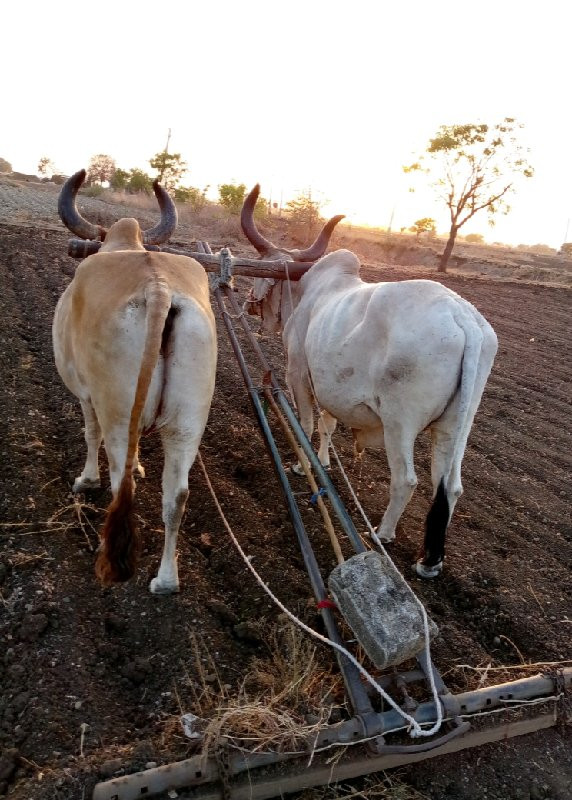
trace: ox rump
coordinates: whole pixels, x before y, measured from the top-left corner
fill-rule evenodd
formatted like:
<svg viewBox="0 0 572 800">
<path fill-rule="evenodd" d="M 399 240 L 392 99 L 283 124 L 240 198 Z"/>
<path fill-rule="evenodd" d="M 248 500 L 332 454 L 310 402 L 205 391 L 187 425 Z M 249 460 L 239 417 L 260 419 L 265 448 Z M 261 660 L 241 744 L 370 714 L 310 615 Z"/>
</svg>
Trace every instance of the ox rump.
<svg viewBox="0 0 572 800">
<path fill-rule="evenodd" d="M 207 275 L 201 265 L 190 257 L 146 251 L 144 245 L 155 245 L 167 240 L 177 224 L 176 209 L 168 194 L 156 183 L 154 187 L 161 209 L 161 220 L 154 228 L 142 232 L 136 219 L 120 219 L 108 231 L 81 218 L 74 199 L 86 173 L 81 171 L 68 180 L 61 191 L 58 208 L 63 222 L 76 236 L 104 240 L 98 253 L 83 260 L 57 305 L 53 325 L 53 345 L 57 370 L 69 390 L 79 398 L 85 420 L 86 462 L 73 487 L 75 492 L 99 486 L 98 450 L 103 439 L 108 459 L 113 500 L 106 514 L 95 571 L 104 584 L 127 580 L 134 575 L 140 542 L 135 524 L 133 470 L 144 474 L 138 460 L 138 445 L 141 432 L 155 430 L 161 437 L 164 453 L 162 512 L 166 536 L 158 576 L 151 581 L 151 591 L 162 594 L 179 590 L 175 543 L 188 496 L 188 473 L 194 461 L 208 417 L 214 387 L 217 355 L 215 321 L 210 305 Z"/>
<path fill-rule="evenodd" d="M 400 664 L 418 654 L 426 645 L 426 638 L 422 607 L 411 589 L 385 553 L 369 551 L 352 557 L 335 568 L 328 579 L 329 588 L 338 608 L 375 666 L 382 669 Z M 428 633 L 431 638 L 439 632 L 437 626 L 428 618 Z"/>
</svg>

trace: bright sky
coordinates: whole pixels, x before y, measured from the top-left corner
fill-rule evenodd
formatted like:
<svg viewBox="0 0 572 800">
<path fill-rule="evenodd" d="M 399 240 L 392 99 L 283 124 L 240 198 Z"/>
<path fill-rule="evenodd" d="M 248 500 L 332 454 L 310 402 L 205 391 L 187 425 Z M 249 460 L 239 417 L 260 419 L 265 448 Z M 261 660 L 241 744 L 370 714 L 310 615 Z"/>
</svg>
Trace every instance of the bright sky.
<svg viewBox="0 0 572 800">
<path fill-rule="evenodd" d="M 480 121 L 493 124 L 510 115 L 526 125 L 521 135 L 536 173 L 511 200 L 512 211 L 491 230 L 484 215 L 478 215 L 461 232 L 481 231 L 490 242 L 562 244 L 572 212 L 572 109 L 570 101 L 572 5 L 558 0 L 482 0 L 478 3 L 456 0 L 416 1 L 342 0 L 206 0 L 202 2 L 100 0 L 96 3 L 20 1 L 2 4 L 0 53 L 1 95 L 0 154 L 19 171 L 36 173 L 39 158 L 47 155 L 66 175 L 86 166 L 96 153 L 107 153 L 125 170 L 137 166 L 152 173 L 147 160 L 165 146 L 168 128 L 173 129 L 169 152 L 180 152 L 191 168 L 185 182 L 200 188 L 234 180 L 250 185 L 261 182 L 263 196 L 285 201 L 310 186 L 316 197 L 329 200 L 325 214 L 345 213 L 351 221 L 387 226 L 394 211 L 393 229 L 410 225 L 421 216 L 437 218 L 439 232 L 447 230 L 447 212 L 428 195 L 407 192 L 410 181 L 400 168 L 422 152 L 440 125 Z"/>
</svg>

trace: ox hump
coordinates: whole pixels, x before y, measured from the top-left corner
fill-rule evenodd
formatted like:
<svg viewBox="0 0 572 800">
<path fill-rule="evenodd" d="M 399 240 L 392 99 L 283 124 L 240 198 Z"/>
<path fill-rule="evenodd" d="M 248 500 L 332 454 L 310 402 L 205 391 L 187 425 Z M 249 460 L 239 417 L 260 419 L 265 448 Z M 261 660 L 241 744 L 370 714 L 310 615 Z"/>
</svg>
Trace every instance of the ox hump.
<svg viewBox="0 0 572 800">
<path fill-rule="evenodd" d="M 144 250 L 141 230 L 138 221 L 133 218 L 122 218 L 111 226 L 106 236 L 100 252 L 107 252 L 117 250 Z"/>
<path fill-rule="evenodd" d="M 357 256 L 353 252 L 346 249 L 341 249 L 328 254 L 320 259 L 314 266 L 311 271 L 321 271 L 335 272 L 358 276 L 360 268 L 360 262 Z"/>
</svg>

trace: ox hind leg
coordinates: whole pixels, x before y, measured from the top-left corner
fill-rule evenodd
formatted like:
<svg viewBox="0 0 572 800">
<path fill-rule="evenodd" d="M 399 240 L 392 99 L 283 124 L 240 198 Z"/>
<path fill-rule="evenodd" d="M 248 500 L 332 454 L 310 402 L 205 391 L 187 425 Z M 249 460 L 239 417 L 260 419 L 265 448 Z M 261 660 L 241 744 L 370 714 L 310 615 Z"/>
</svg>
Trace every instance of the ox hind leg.
<svg viewBox="0 0 572 800">
<path fill-rule="evenodd" d="M 308 386 L 296 377 L 296 383 L 288 379 L 288 383 L 291 389 L 292 396 L 293 395 L 300 424 L 310 442 L 314 431 L 314 422 L 312 396 L 311 392 Z M 297 475 L 303 476 L 305 473 L 302 465 L 299 460 L 297 463 L 292 465 L 291 469 Z M 310 463 L 306 460 L 306 464 Z"/>
<path fill-rule="evenodd" d="M 83 471 L 75 480 L 73 486 L 73 492 L 79 492 L 100 487 L 100 478 L 98 456 L 101 443 L 103 438 L 99 422 L 94 409 L 90 401 L 81 400 L 81 406 L 84 418 L 85 430 L 85 439 L 87 447 L 87 455 L 85 465 Z"/>
<path fill-rule="evenodd" d="M 157 577 L 153 578 L 150 584 L 150 591 L 156 594 L 167 594 L 179 591 L 179 584 L 176 549 L 177 539 L 188 496 L 188 474 L 197 454 L 200 442 L 200 436 L 183 436 L 178 432 L 162 429 L 161 434 L 164 452 L 164 465 L 162 483 L 162 507 L 165 536 L 163 553 Z"/>
<path fill-rule="evenodd" d="M 332 436 L 335 431 L 337 424 L 337 419 L 324 410 L 321 413 L 318 423 L 318 429 L 320 436 L 320 442 L 318 456 L 321 464 L 326 468 L 330 468 L 330 459 L 329 450 Z"/>
<path fill-rule="evenodd" d="M 395 539 L 395 532 L 397 523 L 411 498 L 417 483 L 417 478 L 414 466 L 414 444 L 417 432 L 406 428 L 397 420 L 389 420 L 383 417 L 385 451 L 390 471 L 390 500 L 377 532 L 378 536 L 382 542 L 390 542 Z"/>
<path fill-rule="evenodd" d="M 414 566 L 418 575 L 425 578 L 433 578 L 439 575 L 442 570 L 445 553 L 446 532 L 456 504 L 462 493 L 461 472 L 462 452 L 460 456 L 454 459 L 456 414 L 457 398 L 442 417 L 431 426 L 432 449 L 431 470 L 433 493 L 433 501 L 425 522 L 425 533 L 423 555 Z"/>
</svg>

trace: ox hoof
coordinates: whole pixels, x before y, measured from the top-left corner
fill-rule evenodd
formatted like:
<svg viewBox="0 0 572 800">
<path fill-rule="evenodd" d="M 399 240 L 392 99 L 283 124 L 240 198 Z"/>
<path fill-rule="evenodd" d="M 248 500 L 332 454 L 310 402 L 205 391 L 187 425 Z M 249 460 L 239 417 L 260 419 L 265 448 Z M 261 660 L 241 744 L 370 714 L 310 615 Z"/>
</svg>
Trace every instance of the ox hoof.
<svg viewBox="0 0 572 800">
<path fill-rule="evenodd" d="M 443 561 L 438 562 L 432 566 L 425 566 L 421 559 L 413 565 L 414 572 L 420 577 L 426 579 L 433 579 L 439 576 L 443 568 Z"/>
<path fill-rule="evenodd" d="M 101 485 L 99 477 L 96 479 L 84 478 L 80 475 L 74 482 L 72 489 L 74 493 L 78 493 L 87 490 L 95 489 L 99 489 Z"/>
<path fill-rule="evenodd" d="M 177 593 L 179 592 L 179 583 L 166 583 L 162 582 L 157 578 L 153 578 L 150 584 L 149 588 L 151 593 L 159 595 L 165 595 Z"/>
<path fill-rule="evenodd" d="M 296 464 L 291 465 L 291 472 L 296 475 L 300 477 L 304 477 L 305 473 L 302 466 L 301 467 L 300 463 L 296 463 Z"/>
<path fill-rule="evenodd" d="M 395 532 L 387 534 L 388 533 L 383 533 L 379 531 L 376 532 L 378 538 L 381 543 L 386 544 L 393 542 L 395 540 L 396 536 Z"/>
</svg>

